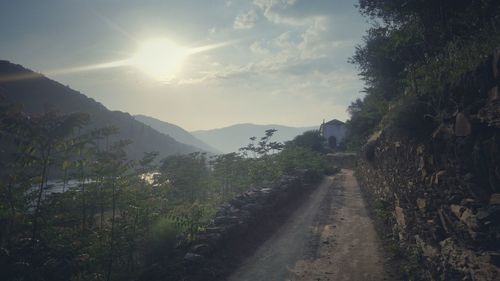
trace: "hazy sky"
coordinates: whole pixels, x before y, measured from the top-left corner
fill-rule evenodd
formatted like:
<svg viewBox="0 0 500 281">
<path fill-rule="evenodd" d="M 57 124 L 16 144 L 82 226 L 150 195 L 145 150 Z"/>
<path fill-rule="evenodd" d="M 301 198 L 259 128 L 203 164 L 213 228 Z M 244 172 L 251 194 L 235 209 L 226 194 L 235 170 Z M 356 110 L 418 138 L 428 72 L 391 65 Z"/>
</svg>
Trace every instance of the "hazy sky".
<svg viewBox="0 0 500 281">
<path fill-rule="evenodd" d="M 361 94 L 362 84 L 357 77 L 355 68 L 347 62 L 368 26 L 355 7 L 356 1 L 346 0 L 158 0 L 0 0 L 0 59 L 6 59 L 43 73 L 53 73 L 48 76 L 93 98 L 111 109 L 152 116 L 181 126 L 189 130 L 214 128 L 239 123 L 280 124 L 296 126 L 318 125 L 325 119 L 336 118 L 342 120 L 347 119 L 346 106 Z M 171 81 L 159 81 L 132 65 L 88 71 L 65 73 L 58 71 L 83 66 L 123 60 L 132 57 L 144 42 L 156 38 L 166 38 L 179 46 L 194 48 L 224 43 L 224 46 L 191 55 L 180 65 Z"/>
</svg>

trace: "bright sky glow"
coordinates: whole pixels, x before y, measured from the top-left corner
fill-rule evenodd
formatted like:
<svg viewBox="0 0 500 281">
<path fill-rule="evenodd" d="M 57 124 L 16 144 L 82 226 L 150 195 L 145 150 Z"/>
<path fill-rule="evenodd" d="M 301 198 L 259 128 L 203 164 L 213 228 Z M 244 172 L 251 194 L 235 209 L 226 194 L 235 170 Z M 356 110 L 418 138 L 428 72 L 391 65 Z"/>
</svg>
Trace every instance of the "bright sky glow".
<svg viewBox="0 0 500 281">
<path fill-rule="evenodd" d="M 83 93 L 101 103 L 110 109 L 151 116 L 180 126 L 188 130 L 207 129 L 227 126 L 238 123 L 279 124 L 294 126 L 318 126 L 324 118 L 344 120 L 348 117 L 346 109 L 350 102 L 363 95 L 363 83 L 358 77 L 356 68 L 347 62 L 369 25 L 355 7 L 357 0 L 153 0 L 24 0 L 20 1 L 3 1 L 0 10 L 0 58 L 22 65 Z M 30 79 L 34 76 L 4 77 L 10 80 Z"/>
<path fill-rule="evenodd" d="M 142 43 L 136 54 L 135 53 L 131 59 L 131 64 L 137 67 L 155 79 L 161 81 L 168 81 L 173 79 L 185 60 L 189 54 L 189 49 L 177 45 L 168 39 L 160 38 L 155 38 Z"/>
</svg>

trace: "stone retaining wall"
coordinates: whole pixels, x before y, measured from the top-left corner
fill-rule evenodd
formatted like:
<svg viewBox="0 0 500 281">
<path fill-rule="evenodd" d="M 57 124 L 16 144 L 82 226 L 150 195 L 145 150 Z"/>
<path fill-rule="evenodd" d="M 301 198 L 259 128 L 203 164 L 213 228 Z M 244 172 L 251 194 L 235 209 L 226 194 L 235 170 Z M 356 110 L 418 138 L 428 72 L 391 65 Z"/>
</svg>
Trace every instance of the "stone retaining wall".
<svg viewBox="0 0 500 281">
<path fill-rule="evenodd" d="M 211 257 L 223 248 L 232 248 L 235 241 L 240 241 L 249 233 L 260 228 L 261 224 L 272 219 L 273 215 L 287 206 L 299 196 L 311 190 L 322 177 L 313 172 L 303 170 L 298 171 L 291 175 L 284 176 L 277 181 L 266 186 L 252 189 L 237 196 L 219 208 L 212 223 L 204 232 L 199 234 L 190 249 L 190 251 L 184 257 L 189 260 L 199 260 L 205 257 Z"/>
<path fill-rule="evenodd" d="M 385 130 L 378 132 L 365 147 L 356 169 L 356 175 L 362 188 L 374 201 L 375 210 L 382 219 L 385 234 L 392 237 L 407 252 L 417 256 L 425 273 L 421 278 L 429 280 L 500 280 L 500 98 L 499 93 L 498 54 L 475 71 L 465 76 L 458 82 L 448 88 L 448 102 L 443 111 L 443 123 L 437 127 L 433 134 L 421 142 L 396 136 Z"/>
</svg>

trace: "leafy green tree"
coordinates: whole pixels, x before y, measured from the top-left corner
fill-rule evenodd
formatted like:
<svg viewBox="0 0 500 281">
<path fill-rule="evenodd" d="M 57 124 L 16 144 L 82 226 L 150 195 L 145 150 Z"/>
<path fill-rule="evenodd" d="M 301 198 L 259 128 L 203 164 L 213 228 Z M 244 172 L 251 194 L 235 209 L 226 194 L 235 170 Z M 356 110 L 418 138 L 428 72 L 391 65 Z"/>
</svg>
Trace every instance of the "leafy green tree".
<svg viewBox="0 0 500 281">
<path fill-rule="evenodd" d="M 173 197 L 185 202 L 193 203 L 204 195 L 206 190 L 203 189 L 208 173 L 208 167 L 205 153 L 196 152 L 188 155 L 176 155 L 167 157 L 163 160 L 160 168 L 161 174 L 161 181 L 164 183 L 169 183 L 172 187 Z"/>
<path fill-rule="evenodd" d="M 368 30 L 363 43 L 356 48 L 355 54 L 350 61 L 358 66 L 361 78 L 365 81 L 365 96 L 363 100 L 355 101 L 348 110 L 352 118 L 347 122 L 348 132 L 346 140 L 348 147 L 352 149 L 358 149 L 374 131 L 383 127 L 392 126 L 392 122 L 399 119 L 384 117 L 391 111 L 407 116 L 406 112 L 420 112 L 424 115 L 430 116 L 436 125 L 442 122 L 441 109 L 446 85 L 455 81 L 465 73 L 474 70 L 479 63 L 496 49 L 500 43 L 500 37 L 496 36 L 500 22 L 500 2 L 493 0 L 477 1 L 459 0 L 427 1 L 411 0 L 359 0 L 359 8 L 362 14 L 373 20 L 373 26 Z M 411 104 L 414 99 L 427 104 Z M 414 124 L 428 120 L 413 120 Z M 407 96 L 424 97 L 412 99 Z"/>
<path fill-rule="evenodd" d="M 33 138 L 33 144 L 35 147 L 35 152 L 34 156 L 40 169 L 40 173 L 39 186 L 36 192 L 36 199 L 32 227 L 32 236 L 31 236 L 33 247 L 36 247 L 40 212 L 40 208 L 50 166 L 55 156 L 59 152 L 62 145 L 75 129 L 81 127 L 89 121 L 87 115 L 77 113 L 65 116 L 60 116 L 51 112 L 33 120 L 34 125 Z"/>
<path fill-rule="evenodd" d="M 285 145 L 292 146 L 296 146 L 308 149 L 317 152 L 323 152 L 325 151 L 324 146 L 325 140 L 318 130 L 312 130 L 310 131 L 304 132 L 304 133 L 300 135 L 295 137 L 292 141 L 289 142 Z"/>
<path fill-rule="evenodd" d="M 278 155 L 278 161 L 280 169 L 282 172 L 282 174 L 291 173 L 297 169 L 307 169 L 315 171 L 319 174 L 322 174 L 326 166 L 326 163 L 324 159 L 324 156 L 317 152 L 305 147 L 292 145 L 287 145 L 283 151 Z"/>
<path fill-rule="evenodd" d="M 0 150 L 0 223 L 2 226 L 0 232 L 1 246 L 10 249 L 12 242 L 12 235 L 17 232 L 17 227 L 21 227 L 27 213 L 28 203 L 26 195 L 30 188 L 34 177 L 29 173 L 31 165 L 34 163 L 32 139 L 31 129 L 28 117 L 22 113 L 20 108 L 11 106 L 0 99 L 0 144 L 3 149 Z"/>
<path fill-rule="evenodd" d="M 210 163 L 213 170 L 211 177 L 214 185 L 218 188 L 218 192 L 220 195 L 220 201 L 223 202 L 229 199 L 236 194 L 243 191 L 251 184 L 249 176 L 249 167 L 250 160 L 237 153 L 230 153 L 228 154 L 218 155 L 213 158 Z"/>
</svg>

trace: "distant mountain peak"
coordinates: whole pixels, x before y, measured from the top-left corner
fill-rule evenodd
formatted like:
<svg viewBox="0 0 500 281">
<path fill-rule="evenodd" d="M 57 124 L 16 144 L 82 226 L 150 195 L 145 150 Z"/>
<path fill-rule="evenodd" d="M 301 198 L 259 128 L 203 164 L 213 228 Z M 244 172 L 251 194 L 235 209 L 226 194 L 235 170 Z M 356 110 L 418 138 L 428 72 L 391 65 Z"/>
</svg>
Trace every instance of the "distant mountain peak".
<svg viewBox="0 0 500 281">
<path fill-rule="evenodd" d="M 191 131 L 192 134 L 206 143 L 225 153 L 236 152 L 240 148 L 246 146 L 249 142 L 249 137 L 262 137 L 267 129 L 276 129 L 277 131 L 273 136 L 273 140 L 276 141 L 283 142 L 291 140 L 296 136 L 301 134 L 306 131 L 313 130 L 318 130 L 319 126 L 303 127 L 295 127 L 273 124 L 263 125 L 248 123 L 243 123 L 215 129 Z"/>
</svg>

